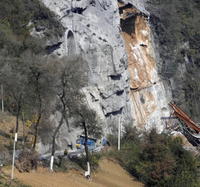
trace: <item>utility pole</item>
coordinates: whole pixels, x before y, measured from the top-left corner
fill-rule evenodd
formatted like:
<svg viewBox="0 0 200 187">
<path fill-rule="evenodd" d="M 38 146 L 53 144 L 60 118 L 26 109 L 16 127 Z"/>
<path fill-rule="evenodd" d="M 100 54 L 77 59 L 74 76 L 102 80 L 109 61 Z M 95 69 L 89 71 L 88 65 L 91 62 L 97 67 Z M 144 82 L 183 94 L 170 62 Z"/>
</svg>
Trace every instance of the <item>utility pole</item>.
<svg viewBox="0 0 200 187">
<path fill-rule="evenodd" d="M 4 97 L 3 88 L 3 84 L 1 84 L 1 104 L 2 112 L 4 112 Z"/>
<path fill-rule="evenodd" d="M 120 146 L 121 132 L 121 125 L 120 116 L 119 116 L 118 129 L 118 151 L 120 150 Z"/>
</svg>

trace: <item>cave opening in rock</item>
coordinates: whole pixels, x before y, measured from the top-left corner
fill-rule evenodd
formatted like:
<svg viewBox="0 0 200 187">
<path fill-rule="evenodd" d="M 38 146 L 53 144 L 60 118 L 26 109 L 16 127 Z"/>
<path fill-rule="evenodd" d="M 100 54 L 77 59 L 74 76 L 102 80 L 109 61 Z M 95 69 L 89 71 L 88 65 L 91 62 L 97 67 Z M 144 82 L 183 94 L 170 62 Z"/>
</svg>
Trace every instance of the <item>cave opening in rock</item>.
<svg viewBox="0 0 200 187">
<path fill-rule="evenodd" d="M 129 8 L 133 8 L 133 5 L 129 3 L 123 6 L 119 7 L 119 13 L 122 14 L 123 14 L 123 10 L 125 10 Z"/>
<path fill-rule="evenodd" d="M 72 31 L 70 30 L 69 29 L 67 36 L 67 41 L 68 55 L 74 55 L 76 52 L 76 48 L 74 35 Z"/>
<path fill-rule="evenodd" d="M 106 117 L 110 117 L 111 115 L 114 116 L 121 115 L 122 113 L 123 107 L 119 109 L 120 110 L 115 111 L 105 114 Z"/>
<path fill-rule="evenodd" d="M 135 25 L 136 15 L 133 15 L 125 19 L 120 19 L 120 25 L 123 33 L 124 32 L 125 32 L 130 35 L 134 33 L 135 33 Z"/>
<path fill-rule="evenodd" d="M 87 9 L 85 8 L 75 7 L 77 8 L 72 8 L 72 12 L 74 13 L 81 14 Z"/>
<path fill-rule="evenodd" d="M 116 95 L 121 96 L 124 92 L 124 90 L 118 90 L 116 93 Z"/>
<path fill-rule="evenodd" d="M 120 80 L 121 78 L 121 74 L 116 74 L 118 75 L 110 75 L 110 78 L 113 80 Z"/>
<path fill-rule="evenodd" d="M 51 54 L 52 53 L 56 50 L 59 49 L 62 43 L 63 42 L 59 42 L 53 45 L 47 46 L 46 45 L 46 49 L 45 47 L 47 54 Z"/>
</svg>

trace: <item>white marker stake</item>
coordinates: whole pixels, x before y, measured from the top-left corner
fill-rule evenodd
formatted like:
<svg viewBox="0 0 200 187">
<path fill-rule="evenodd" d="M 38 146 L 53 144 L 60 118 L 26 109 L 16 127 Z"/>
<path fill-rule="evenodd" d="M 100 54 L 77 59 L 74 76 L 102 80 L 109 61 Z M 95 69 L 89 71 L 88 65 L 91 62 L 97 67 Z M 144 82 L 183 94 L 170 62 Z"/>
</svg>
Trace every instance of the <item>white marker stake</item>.
<svg viewBox="0 0 200 187">
<path fill-rule="evenodd" d="M 54 156 L 51 156 L 50 165 L 50 170 L 53 171 L 53 166 L 54 160 Z"/>
<path fill-rule="evenodd" d="M 85 173 L 85 177 L 89 179 L 90 177 L 91 172 L 90 169 L 90 164 L 91 163 L 87 162 L 87 171 Z"/>
<path fill-rule="evenodd" d="M 118 131 L 118 152 L 120 149 L 120 142 L 121 134 L 121 130 L 120 117 L 119 118 Z"/>
<path fill-rule="evenodd" d="M 14 178 L 14 172 L 15 158 L 15 148 L 17 140 L 17 133 L 15 133 L 14 143 L 13 148 L 13 153 L 12 166 L 11 176 L 11 180 L 15 179 Z"/>
</svg>

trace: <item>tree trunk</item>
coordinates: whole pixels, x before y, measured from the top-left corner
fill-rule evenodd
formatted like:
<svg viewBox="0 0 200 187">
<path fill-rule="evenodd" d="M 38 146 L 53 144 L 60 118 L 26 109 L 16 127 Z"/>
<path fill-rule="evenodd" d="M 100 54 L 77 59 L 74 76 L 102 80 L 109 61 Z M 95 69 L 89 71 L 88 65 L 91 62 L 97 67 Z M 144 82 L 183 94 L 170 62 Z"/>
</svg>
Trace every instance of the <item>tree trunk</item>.
<svg viewBox="0 0 200 187">
<path fill-rule="evenodd" d="M 23 143 L 23 150 L 25 147 L 25 125 L 24 112 L 22 112 L 22 118 L 23 132 L 23 140 L 22 145 Z"/>
<path fill-rule="evenodd" d="M 35 127 L 35 132 L 33 146 L 33 150 L 35 150 L 38 136 L 38 129 L 41 117 L 42 116 L 41 113 L 40 113 L 36 122 Z"/>
<path fill-rule="evenodd" d="M 54 156 L 55 152 L 55 142 L 57 134 L 59 131 L 59 130 L 61 127 L 62 126 L 64 117 L 62 113 L 62 116 L 58 126 L 57 126 L 55 131 L 53 135 L 52 144 L 52 150 L 51 157 L 50 166 L 50 170 L 53 171 Z"/>
<path fill-rule="evenodd" d="M 64 120 L 65 118 L 67 129 L 68 127 L 68 131 L 70 134 L 71 131 L 68 120 L 67 116 L 68 118 L 68 115 L 65 115 Z"/>
<path fill-rule="evenodd" d="M 38 136 L 38 129 L 39 125 L 42 115 L 42 101 L 41 94 L 39 86 L 39 81 L 41 74 L 42 73 L 37 73 L 37 75 L 35 75 L 36 92 L 37 94 L 39 104 L 38 111 L 38 115 L 37 113 L 38 117 L 35 125 L 35 132 L 33 146 L 33 150 L 35 150 Z"/>
<path fill-rule="evenodd" d="M 21 107 L 19 102 L 18 104 L 16 118 L 16 127 L 15 132 L 18 133 L 19 123 L 19 118 Z"/>
<path fill-rule="evenodd" d="M 38 129 L 39 125 L 42 115 L 42 99 L 40 93 L 39 84 L 38 86 L 39 82 L 38 84 L 39 78 L 39 74 L 37 78 L 36 77 L 37 83 L 36 89 L 38 96 L 39 105 L 38 112 L 38 116 L 35 126 L 35 133 L 33 145 L 33 150 L 35 150 L 38 136 Z"/>
</svg>

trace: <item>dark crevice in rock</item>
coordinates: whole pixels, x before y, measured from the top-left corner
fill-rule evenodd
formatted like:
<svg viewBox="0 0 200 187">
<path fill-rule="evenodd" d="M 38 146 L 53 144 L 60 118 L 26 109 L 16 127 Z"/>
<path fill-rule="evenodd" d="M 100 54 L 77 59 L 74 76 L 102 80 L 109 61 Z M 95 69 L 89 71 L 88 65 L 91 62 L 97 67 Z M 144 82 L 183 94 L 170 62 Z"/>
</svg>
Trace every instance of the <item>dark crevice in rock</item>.
<svg viewBox="0 0 200 187">
<path fill-rule="evenodd" d="M 96 6 L 96 4 L 95 0 L 91 0 L 90 3 L 90 5 L 95 6 Z"/>
<path fill-rule="evenodd" d="M 54 53 L 53 52 L 58 49 L 59 49 L 61 44 L 63 43 L 61 42 L 59 42 L 53 45 L 49 46 L 48 45 L 45 49 L 48 54 Z"/>
<path fill-rule="evenodd" d="M 129 3 L 123 6 L 119 7 L 119 13 L 122 14 L 123 14 L 123 10 L 130 8 L 133 8 L 133 5 Z"/>
<path fill-rule="evenodd" d="M 145 44 L 141 43 L 140 46 L 143 47 L 147 48 L 148 46 Z"/>
<path fill-rule="evenodd" d="M 128 19 L 120 19 L 120 25 L 123 33 L 124 32 L 125 32 L 130 35 L 135 32 L 135 25 L 134 27 L 135 23 L 136 16 L 134 15 L 131 17 L 126 18 Z"/>
<path fill-rule="evenodd" d="M 144 104 L 145 104 L 145 100 L 143 96 L 143 94 L 140 98 L 141 103 Z"/>
<path fill-rule="evenodd" d="M 121 18 L 120 21 L 120 25 L 122 32 L 125 32 L 130 35 L 135 33 L 135 21 L 138 16 L 140 16 L 148 19 L 148 15 L 147 15 L 144 13 L 138 10 L 133 4 L 129 3 L 126 4 L 122 1 L 117 1 L 123 4 L 119 6 L 119 13 Z"/>
<path fill-rule="evenodd" d="M 116 92 L 116 95 L 121 96 L 124 92 L 124 90 L 120 90 Z"/>
<path fill-rule="evenodd" d="M 99 100 L 96 98 L 95 97 L 91 92 L 90 94 L 92 101 L 93 102 L 95 102 Z"/>
<path fill-rule="evenodd" d="M 72 8 L 72 10 L 70 10 L 74 13 L 81 14 L 87 9 L 85 8 L 75 7 L 77 8 Z"/>
<path fill-rule="evenodd" d="M 105 117 L 110 117 L 111 115 L 116 116 L 117 115 L 121 115 L 122 113 L 122 111 L 123 107 L 119 109 L 119 110 L 111 112 L 106 114 Z"/>
<path fill-rule="evenodd" d="M 111 95 L 106 95 L 106 94 L 100 93 L 100 96 L 102 99 L 106 99 L 111 96 Z M 113 94 L 112 95 L 113 95 Z"/>
<path fill-rule="evenodd" d="M 130 87 L 130 90 L 134 91 L 138 91 L 139 89 L 139 87 L 134 87 L 136 88 Z"/>
<path fill-rule="evenodd" d="M 119 74 L 115 75 L 110 75 L 110 78 L 113 80 L 120 80 L 122 76 L 120 75 L 122 74 Z"/>
</svg>

